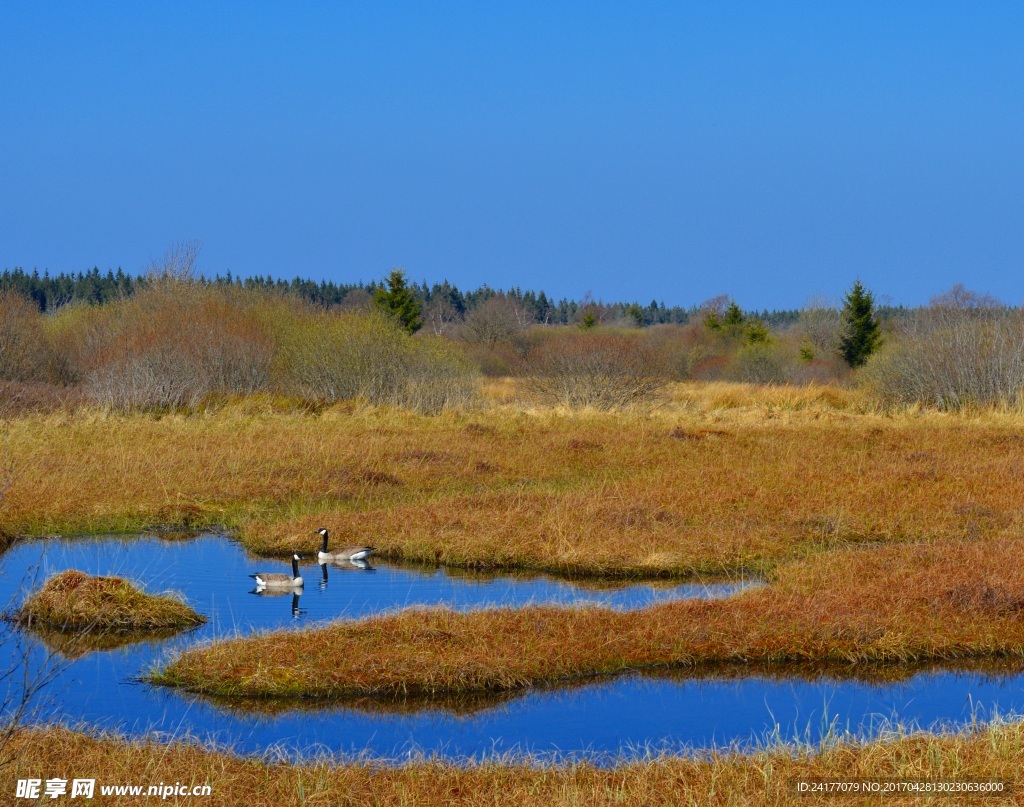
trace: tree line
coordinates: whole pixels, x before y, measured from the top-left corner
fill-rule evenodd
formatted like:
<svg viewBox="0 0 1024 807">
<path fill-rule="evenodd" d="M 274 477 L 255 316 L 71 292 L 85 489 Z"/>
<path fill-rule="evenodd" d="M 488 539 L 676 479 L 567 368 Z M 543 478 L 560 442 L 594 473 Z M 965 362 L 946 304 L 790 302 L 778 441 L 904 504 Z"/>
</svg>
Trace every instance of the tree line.
<svg viewBox="0 0 1024 807">
<path fill-rule="evenodd" d="M 688 310 L 584 300 L 553 303 L 542 293 L 491 290 L 487 285 L 466 294 L 451 284 L 411 284 L 402 269 L 366 286 L 264 278 L 204 277 L 194 274 L 196 247 L 170 249 L 162 262 L 144 275 L 93 271 L 56 277 L 9 269 L 0 276 L 0 382 L 22 395 L 29 385 L 50 385 L 63 398 L 78 397 L 121 410 L 191 407 L 225 396 L 270 392 L 317 400 L 360 399 L 437 411 L 472 399 L 476 375 L 517 376 L 539 396 L 569 406 L 621 406 L 647 398 L 666 381 L 736 381 L 759 384 L 855 383 L 870 386 L 881 400 L 958 409 L 981 405 L 1024 407 L 1024 312 L 957 286 L 919 309 L 881 308 L 859 280 L 850 287 L 841 304 L 813 303 L 796 312 L 749 312 L 725 295 Z"/>
<path fill-rule="evenodd" d="M 653 300 L 649 303 L 595 301 L 586 296 L 579 300 L 567 298 L 553 299 L 543 291 L 524 290 L 517 286 L 507 290 L 494 289 L 487 285 L 464 291 L 446 280 L 439 283 L 410 283 L 410 289 L 429 317 L 432 312 L 436 318 L 461 319 L 496 296 L 508 297 L 534 324 L 571 325 L 589 312 L 601 322 L 625 321 L 640 327 L 664 324 L 685 324 L 702 315 L 701 306 L 667 306 L 663 301 Z M 132 296 L 153 283 L 152 273 L 129 274 L 120 269 L 103 272 L 97 267 L 85 271 L 54 274 L 19 268 L 5 269 L 0 275 L 0 291 L 14 291 L 32 300 L 41 312 L 51 312 L 71 303 L 103 304 Z M 323 308 L 364 306 L 386 283 L 382 281 L 344 283 L 308 279 L 297 276 L 290 280 L 260 275 L 241 277 L 228 272 L 224 275 L 217 274 L 210 278 L 197 274 L 196 282 L 207 285 L 279 292 Z M 772 328 L 794 323 L 799 318 L 799 309 L 752 312 Z"/>
</svg>

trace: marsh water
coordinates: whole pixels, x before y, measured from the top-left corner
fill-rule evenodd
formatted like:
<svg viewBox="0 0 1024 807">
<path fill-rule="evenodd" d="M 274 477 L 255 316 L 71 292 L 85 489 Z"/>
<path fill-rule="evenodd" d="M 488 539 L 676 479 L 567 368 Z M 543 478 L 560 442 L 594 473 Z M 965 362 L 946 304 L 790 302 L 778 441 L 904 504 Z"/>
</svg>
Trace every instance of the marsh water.
<svg viewBox="0 0 1024 807">
<path fill-rule="evenodd" d="M 484 575 L 374 563 L 372 567 L 301 565 L 305 586 L 301 596 L 254 594 L 249 573 L 289 570 L 284 562 L 252 559 L 237 542 L 222 536 L 205 536 L 173 542 L 152 537 L 52 539 L 19 544 L 2 558 L 0 602 L 15 605 L 51 575 L 72 567 L 91 574 L 127 576 L 149 592 L 177 591 L 210 622 L 189 634 L 65 657 L 57 678 L 46 689 L 44 718 L 138 735 L 154 732 L 228 744 L 243 754 L 280 750 L 291 756 L 322 752 L 396 759 L 413 752 L 460 758 L 510 752 L 560 757 L 608 759 L 655 749 L 679 750 L 755 742 L 773 734 L 815 743 L 824 733 L 838 731 L 869 735 L 890 720 L 927 727 L 1024 710 L 1024 674 L 1019 670 L 905 671 L 901 681 L 844 679 L 834 671 L 708 675 L 698 678 L 633 675 L 582 682 L 569 687 L 446 702 L 373 702 L 277 706 L 214 702 L 139 682 L 139 677 L 193 643 L 271 629 L 306 627 L 334 619 L 357 619 L 410 606 L 441 605 L 462 609 L 535 603 L 596 604 L 628 610 L 675 598 L 733 596 L 757 580 L 710 584 L 590 584 L 535 576 Z M 47 650 L 40 638 L 25 637 L 37 662 Z M 0 653 L 13 653 L 17 643 L 6 642 Z M 7 669 L 11 659 L 0 657 L 0 669 Z"/>
</svg>

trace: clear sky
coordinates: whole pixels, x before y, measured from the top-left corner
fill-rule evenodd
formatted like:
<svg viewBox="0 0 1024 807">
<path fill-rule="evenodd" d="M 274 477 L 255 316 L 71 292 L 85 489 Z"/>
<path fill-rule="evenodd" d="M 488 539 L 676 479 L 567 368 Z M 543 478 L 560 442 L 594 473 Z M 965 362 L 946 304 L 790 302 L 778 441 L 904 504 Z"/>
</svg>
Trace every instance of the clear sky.
<svg viewBox="0 0 1024 807">
<path fill-rule="evenodd" d="M 553 295 L 688 305 L 728 293 L 746 308 L 800 307 L 812 294 L 837 297 L 858 277 L 881 298 L 913 306 L 959 282 L 1017 305 L 1024 297 L 1024 2 L 817 0 L 810 2 L 361 2 L 5 2 L 0 15 L 0 265 L 76 272 L 94 266 L 139 272 L 175 241 L 199 239 L 203 271 L 368 282 L 401 265 L 415 281 L 544 289 Z"/>
</svg>

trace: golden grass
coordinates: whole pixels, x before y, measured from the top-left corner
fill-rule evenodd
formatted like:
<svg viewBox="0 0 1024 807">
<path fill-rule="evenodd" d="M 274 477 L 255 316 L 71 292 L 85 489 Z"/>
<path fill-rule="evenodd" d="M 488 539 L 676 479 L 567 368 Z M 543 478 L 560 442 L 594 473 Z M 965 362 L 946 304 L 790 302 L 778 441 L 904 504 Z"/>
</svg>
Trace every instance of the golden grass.
<svg viewBox="0 0 1024 807">
<path fill-rule="evenodd" d="M 445 609 L 411 609 L 358 622 L 342 622 L 302 632 L 285 631 L 219 642 L 189 650 L 153 677 L 156 682 L 223 697 L 305 697 L 400 696 L 510 690 L 638 669 L 677 667 L 699 672 L 706 665 L 743 665 L 746 671 L 786 662 L 884 664 L 972 658 L 1024 657 L 1024 567 L 1018 562 L 1024 551 L 1022 539 L 872 547 L 819 554 L 780 569 L 771 585 L 725 600 L 672 602 L 629 613 L 596 607 L 565 608 L 540 606 L 461 613 Z"/>
<path fill-rule="evenodd" d="M 593 608 L 481 612 L 415 611 L 323 628 L 336 643 L 273 635 L 208 646 L 185 655 L 168 672 L 177 683 L 226 694 L 297 695 L 317 686 L 354 704 L 407 707 L 379 696 L 404 692 L 405 703 L 483 703 L 530 685 L 567 682 L 638 667 L 681 674 L 777 674 L 791 661 L 873 676 L 901 675 L 910 661 L 1024 658 L 1024 582 L 1021 578 L 1024 418 L 1010 413 L 940 415 L 919 409 L 879 412 L 859 394 L 834 387 L 768 388 L 723 384 L 672 385 L 656 412 L 626 414 L 575 413 L 526 406 L 514 381 L 484 382 L 484 410 L 433 417 L 346 404 L 324 408 L 268 396 L 252 396 L 203 413 L 124 417 L 86 409 L 20 416 L 9 422 L 9 450 L 19 472 L 4 501 L 3 535 L 226 526 L 256 553 L 316 551 L 315 527 L 328 526 L 338 544 L 350 537 L 378 545 L 378 555 L 407 561 L 621 576 L 677 577 L 695 572 L 755 569 L 769 573 L 770 585 L 728 601 L 672 603 L 629 615 Z M 85 775 L 116 781 L 213 782 L 215 804 L 790 804 L 794 777 L 1002 778 L 1019 784 L 1024 761 L 1024 726 L 1012 723 L 957 737 L 918 735 L 877 743 L 692 759 L 672 757 L 601 770 L 589 765 L 539 767 L 495 762 L 470 767 L 434 762 L 390 768 L 372 764 L 274 765 L 186 747 L 93 738 L 60 730 L 21 732 L 12 778 Z M 318 652 L 330 679 L 314 674 Z M 253 650 L 264 645 L 273 655 L 261 660 Z"/>
<path fill-rule="evenodd" d="M 488 410 L 427 418 L 404 412 L 341 405 L 314 411 L 266 395 L 243 399 L 204 414 L 125 417 L 86 411 L 21 417 L 10 423 L 11 450 L 22 470 L 5 500 L 7 530 L 27 535 L 149 529 L 165 525 L 232 528 L 254 553 L 276 555 L 316 550 L 315 528 L 327 525 L 336 540 L 375 543 L 380 557 L 423 562 L 625 576 L 671 576 L 742 569 L 765 570 L 810 552 L 849 542 L 996 537 L 1021 534 L 1024 479 L 1019 460 L 1024 419 L 1013 415 L 872 414 L 861 407 L 852 393 L 836 388 L 754 388 L 742 385 L 678 385 L 663 410 L 647 414 L 568 413 L 495 404 Z"/>
<path fill-rule="evenodd" d="M 163 632 L 196 627 L 207 620 L 176 597 L 145 594 L 125 579 L 117 577 L 93 577 L 76 570 L 67 570 L 48 579 L 41 590 L 30 596 L 13 617 L 16 621 L 29 627 L 76 633 L 87 631 L 94 634 L 117 633 Z"/>
<path fill-rule="evenodd" d="M 722 751 L 704 759 L 670 756 L 622 764 L 608 770 L 589 764 L 546 765 L 496 761 L 469 766 L 437 761 L 410 762 L 393 767 L 376 764 L 317 762 L 290 764 L 242 758 L 181 743 L 133 742 L 54 729 L 20 732 L 7 750 L 16 759 L 6 772 L 5 783 L 27 778 L 96 778 L 97 792 L 102 784 L 157 784 L 211 785 L 210 798 L 168 798 L 166 804 L 257 805 L 306 805 L 310 807 L 345 805 L 541 805 L 564 806 L 593 805 L 779 805 L 822 803 L 821 799 L 797 797 L 795 789 L 799 781 L 869 779 L 945 782 L 998 781 L 1019 798 L 1024 779 L 1024 726 L 1020 723 L 1001 723 L 960 734 L 897 733 L 874 743 L 839 742 L 812 749 L 771 748 L 747 755 Z M 922 804 L 918 797 L 887 796 L 885 805 Z M 101 801 L 106 804 L 137 803 L 138 797 Z M 846 797 L 842 804 L 879 803 Z M 941 799 L 937 803 L 967 803 L 967 799 Z M 986 799 L 982 803 L 1006 803 L 1000 799 Z"/>
</svg>

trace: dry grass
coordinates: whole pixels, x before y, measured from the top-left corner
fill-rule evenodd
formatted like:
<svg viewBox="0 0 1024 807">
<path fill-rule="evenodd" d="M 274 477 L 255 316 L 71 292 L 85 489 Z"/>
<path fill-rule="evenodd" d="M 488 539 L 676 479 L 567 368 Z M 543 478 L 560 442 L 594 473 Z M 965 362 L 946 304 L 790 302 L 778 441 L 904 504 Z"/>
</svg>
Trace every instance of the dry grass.
<svg viewBox="0 0 1024 807">
<path fill-rule="evenodd" d="M 126 417 L 89 412 L 25 416 L 11 422 L 11 448 L 22 471 L 5 499 L 6 525 L 11 533 L 42 534 L 150 529 L 161 525 L 226 526 L 256 553 L 280 555 L 316 549 L 315 528 L 327 525 L 336 539 L 375 543 L 380 556 L 411 561 L 613 575 L 678 576 L 696 572 L 764 569 L 838 543 L 996 537 L 1020 534 L 1024 493 L 1022 418 L 1011 415 L 870 414 L 858 409 L 850 393 L 835 388 L 770 389 L 714 384 L 678 386 L 674 403 L 651 415 L 522 410 L 500 403 L 485 411 L 427 418 L 404 412 L 341 405 L 313 411 L 286 400 L 255 395 L 206 414 Z"/>
<path fill-rule="evenodd" d="M 87 631 L 93 634 L 116 633 L 162 632 L 196 627 L 207 620 L 180 600 L 174 597 L 149 595 L 137 588 L 128 581 L 118 577 L 93 577 L 76 570 L 68 570 L 48 579 L 41 590 L 32 595 L 14 615 L 15 621 L 27 626 L 73 633 Z"/>
<path fill-rule="evenodd" d="M 749 591 L 729 600 L 674 602 L 627 613 L 595 607 L 565 608 L 540 606 L 461 613 L 443 609 L 413 609 L 357 622 L 342 622 L 304 632 L 285 631 L 221 642 L 189 650 L 156 676 L 157 682 L 223 697 L 307 697 L 398 696 L 510 690 L 638 669 L 677 667 L 698 673 L 707 665 L 744 665 L 745 671 L 791 661 L 855 665 L 1024 656 L 1024 568 L 1020 563 L 1024 540 L 995 540 L 862 548 L 818 555 L 780 569 L 770 586 Z"/>
<path fill-rule="evenodd" d="M 1019 796 L 1024 779 L 1024 727 L 1019 723 L 999 723 L 966 733 L 938 735 L 897 733 L 877 743 L 833 743 L 818 749 L 769 749 L 746 755 L 721 751 L 706 758 L 660 757 L 604 769 L 589 764 L 549 765 L 494 761 L 470 766 L 434 761 L 411 762 L 398 766 L 320 762 L 296 765 L 241 758 L 180 743 L 168 745 L 94 737 L 61 729 L 23 732 L 16 737 L 12 751 L 18 756 L 4 779 L 12 785 L 17 778 L 96 778 L 98 790 L 102 784 L 155 784 L 159 782 L 212 786 L 211 798 L 168 798 L 165 804 L 260 805 L 456 805 L 764 805 L 815 804 L 821 800 L 796 797 L 794 788 L 799 780 L 856 778 L 943 781 L 999 780 Z M 897 805 L 922 803 L 916 798 L 889 796 L 883 803 Z M 105 804 L 138 803 L 138 797 L 100 802 Z M 853 798 L 843 797 L 843 804 L 872 803 Z M 1005 803 L 1000 799 L 986 799 L 984 803 Z"/>
<path fill-rule="evenodd" d="M 11 460 L 20 471 L 5 499 L 3 532 L 29 535 L 223 525 L 236 531 L 251 550 L 269 554 L 316 550 L 315 527 L 329 526 L 336 542 L 358 537 L 391 559 L 594 574 L 678 577 L 697 571 L 757 569 L 770 574 L 770 585 L 727 601 L 672 603 L 628 615 L 596 608 L 481 612 L 415 611 L 323 628 L 330 641 L 311 641 L 305 633 L 251 638 L 193 650 L 168 671 L 168 681 L 233 697 L 325 693 L 385 705 L 384 694 L 440 704 L 460 690 L 471 698 L 635 668 L 691 674 L 773 673 L 787 663 L 828 663 L 832 669 L 883 675 L 910 661 L 1024 658 L 1024 573 L 1019 572 L 1024 520 L 1024 418 L 1014 414 L 938 415 L 915 408 L 879 413 L 858 395 L 839 388 L 765 388 L 724 384 L 672 385 L 659 411 L 626 415 L 525 408 L 514 381 L 488 382 L 481 411 L 432 417 L 346 404 L 326 407 L 255 395 L 194 415 L 124 417 L 87 410 L 26 414 L 10 421 Z M 958 737 L 918 735 L 877 743 L 692 759 L 673 757 L 601 770 L 589 765 L 540 767 L 496 762 L 467 767 L 433 762 L 390 768 L 374 765 L 273 765 L 186 747 L 118 742 L 56 730 L 22 733 L 13 778 L 88 775 L 114 782 L 212 782 L 215 804 L 569 804 L 791 804 L 794 777 L 1017 778 L 1024 762 L 1024 727 L 1013 723 Z"/>
</svg>

